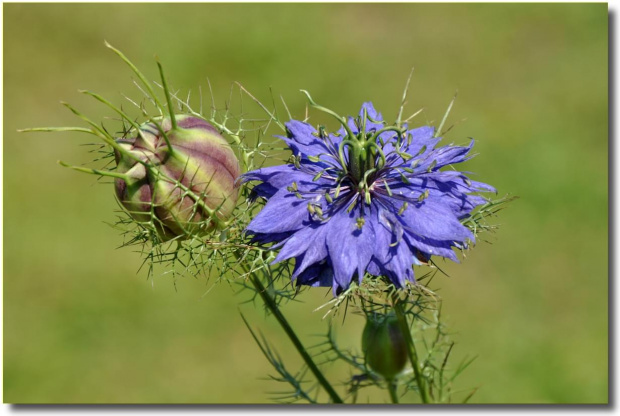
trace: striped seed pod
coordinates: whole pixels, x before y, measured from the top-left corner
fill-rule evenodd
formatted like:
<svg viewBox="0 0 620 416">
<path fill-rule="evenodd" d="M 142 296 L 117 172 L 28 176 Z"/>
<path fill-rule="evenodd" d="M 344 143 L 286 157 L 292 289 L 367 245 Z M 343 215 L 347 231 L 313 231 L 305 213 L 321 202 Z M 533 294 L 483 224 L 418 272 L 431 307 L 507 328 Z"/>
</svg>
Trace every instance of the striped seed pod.
<svg viewBox="0 0 620 416">
<path fill-rule="evenodd" d="M 126 176 L 115 180 L 116 197 L 136 221 L 152 221 L 162 241 L 178 237 L 183 238 L 205 234 L 224 222 L 233 213 L 238 197 L 238 178 L 240 174 L 239 162 L 229 144 L 213 126 L 200 118 L 187 115 L 176 115 L 173 120 L 166 118 L 142 124 L 135 136 L 116 140 L 115 156 L 118 172 Z"/>
</svg>

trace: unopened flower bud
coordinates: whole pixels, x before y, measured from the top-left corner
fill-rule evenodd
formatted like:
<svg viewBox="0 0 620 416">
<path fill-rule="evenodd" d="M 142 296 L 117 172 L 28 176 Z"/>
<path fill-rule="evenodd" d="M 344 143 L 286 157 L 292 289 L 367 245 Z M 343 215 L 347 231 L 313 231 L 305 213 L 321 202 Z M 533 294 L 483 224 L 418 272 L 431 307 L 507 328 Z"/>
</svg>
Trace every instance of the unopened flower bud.
<svg viewBox="0 0 620 416">
<path fill-rule="evenodd" d="M 362 343 L 362 347 L 367 365 L 373 370 L 387 379 L 392 379 L 404 369 L 407 361 L 407 346 L 406 342 L 395 315 L 392 313 L 386 315 L 378 314 L 368 315 L 366 325 L 363 332 Z"/>
<path fill-rule="evenodd" d="M 140 132 L 131 138 L 124 138 L 116 140 L 121 148 L 115 151 L 117 173 L 126 174 L 126 179 L 115 179 L 115 191 L 119 200 L 133 218 L 139 221 L 152 221 L 163 241 L 179 236 L 203 234 L 213 229 L 217 222 L 224 221 L 231 216 L 238 198 L 238 185 L 236 181 L 240 174 L 239 163 L 233 151 L 227 142 L 214 127 L 201 118 L 185 115 L 176 115 L 176 129 L 169 118 L 140 125 Z"/>
</svg>

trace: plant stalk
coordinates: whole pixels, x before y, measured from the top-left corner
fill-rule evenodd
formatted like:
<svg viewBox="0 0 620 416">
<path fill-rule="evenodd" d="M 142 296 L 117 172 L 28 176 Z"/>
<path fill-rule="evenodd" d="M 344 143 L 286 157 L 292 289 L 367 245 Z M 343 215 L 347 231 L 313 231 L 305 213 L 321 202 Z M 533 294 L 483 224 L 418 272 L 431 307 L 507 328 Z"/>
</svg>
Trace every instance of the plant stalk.
<svg viewBox="0 0 620 416">
<path fill-rule="evenodd" d="M 267 292 L 266 289 L 258 277 L 252 273 L 249 278 L 251 282 L 254 286 L 265 304 L 276 318 L 278 322 L 294 345 L 308 367 L 317 379 L 320 384 L 330 397 L 333 403 L 344 403 L 316 365 L 306 350 L 274 300 Z"/>
<path fill-rule="evenodd" d="M 401 302 L 397 299 L 395 299 L 394 308 L 399 324 L 401 331 L 405 338 L 407 345 L 407 351 L 413 369 L 416 382 L 421 399 L 424 404 L 429 403 L 426 387 L 422 376 L 417 353 L 413 339 L 408 325 L 406 316 L 405 316 Z"/>
<path fill-rule="evenodd" d="M 387 380 L 388 384 L 388 388 L 391 400 L 393 404 L 398 404 L 399 402 L 395 380 L 391 379 L 393 380 Z"/>
</svg>

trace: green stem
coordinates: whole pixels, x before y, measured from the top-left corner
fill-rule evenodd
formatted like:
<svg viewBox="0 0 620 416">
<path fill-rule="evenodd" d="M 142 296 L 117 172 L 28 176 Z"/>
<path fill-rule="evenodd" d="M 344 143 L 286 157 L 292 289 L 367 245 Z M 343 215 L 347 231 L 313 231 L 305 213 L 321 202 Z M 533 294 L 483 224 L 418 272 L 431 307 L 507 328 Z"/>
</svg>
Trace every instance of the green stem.
<svg viewBox="0 0 620 416">
<path fill-rule="evenodd" d="M 265 304 L 275 317 L 290 339 L 308 367 L 328 394 L 333 403 L 344 403 L 341 399 L 309 355 L 299 339 L 274 300 L 268 293 L 259 278 L 254 274 L 250 274 L 249 279 L 256 289 Z"/>
<path fill-rule="evenodd" d="M 417 353 L 413 339 L 408 325 L 406 316 L 405 316 L 401 302 L 397 298 L 394 303 L 394 308 L 399 324 L 401 330 L 405 338 L 407 345 L 407 351 L 413 369 L 416 382 L 421 399 L 424 404 L 429 403 L 426 387 L 422 376 Z"/>
<path fill-rule="evenodd" d="M 392 378 L 392 380 L 387 380 L 388 384 L 388 388 L 390 395 L 391 400 L 393 404 L 398 404 L 399 402 L 398 396 L 397 393 L 397 387 L 395 382 Z"/>
</svg>

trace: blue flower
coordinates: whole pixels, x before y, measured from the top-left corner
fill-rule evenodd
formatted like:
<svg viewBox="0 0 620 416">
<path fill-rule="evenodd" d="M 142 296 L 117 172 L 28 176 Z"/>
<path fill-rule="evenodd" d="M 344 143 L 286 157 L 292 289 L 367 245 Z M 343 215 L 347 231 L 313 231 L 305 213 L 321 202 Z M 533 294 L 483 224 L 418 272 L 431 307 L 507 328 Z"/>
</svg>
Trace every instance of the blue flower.
<svg viewBox="0 0 620 416">
<path fill-rule="evenodd" d="M 473 141 L 467 146 L 436 146 L 440 140 L 432 127 L 387 126 L 371 103 L 365 103 L 357 118 L 349 117 L 336 134 L 329 134 L 304 122 L 292 120 L 286 124 L 287 136 L 282 138 L 293 153 L 292 163 L 250 171 L 243 176 L 244 181 L 261 181 L 253 189 L 255 195 L 267 199 L 266 204 L 245 230 L 259 243 L 275 243 L 271 248 L 280 250 L 275 262 L 295 258 L 295 265 L 292 278 L 297 284 L 315 286 L 332 286 L 335 295 L 348 287 L 354 278 L 360 283 L 366 273 L 375 276 L 386 276 L 399 288 L 407 281 L 415 282 L 412 265 L 427 264 L 433 255 L 459 262 L 452 248 L 464 248 L 474 237 L 470 230 L 460 223 L 475 207 L 485 203 L 487 199 L 471 193 L 483 191 L 495 192 L 494 187 L 470 180 L 460 171 L 440 169 L 469 159 Z"/>
</svg>

